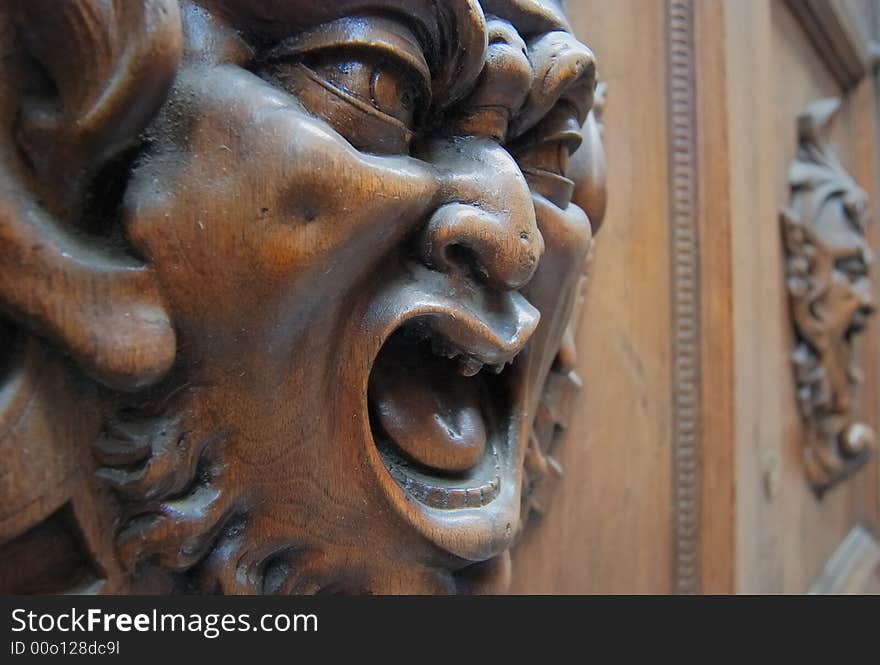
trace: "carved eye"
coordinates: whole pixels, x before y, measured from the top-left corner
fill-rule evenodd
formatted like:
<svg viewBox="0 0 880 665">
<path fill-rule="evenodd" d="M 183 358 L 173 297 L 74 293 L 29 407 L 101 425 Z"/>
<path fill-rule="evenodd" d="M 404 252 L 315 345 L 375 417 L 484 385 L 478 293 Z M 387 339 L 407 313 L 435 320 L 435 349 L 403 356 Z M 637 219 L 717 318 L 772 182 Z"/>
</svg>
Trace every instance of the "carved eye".
<svg viewBox="0 0 880 665">
<path fill-rule="evenodd" d="M 370 95 L 372 103 L 378 110 L 403 122 L 411 129 L 418 97 L 418 91 L 411 81 L 394 67 L 381 64 L 374 69 L 370 84 Z"/>
<path fill-rule="evenodd" d="M 360 59 L 347 59 L 343 61 L 325 62 L 318 59 L 311 59 L 306 63 L 314 72 L 328 83 L 364 102 L 368 103 L 377 111 L 404 124 L 408 129 L 412 130 L 416 105 L 419 97 L 419 91 L 409 76 L 393 63 L 381 60 L 375 61 L 367 56 Z"/>
<path fill-rule="evenodd" d="M 323 119 L 358 149 L 370 152 L 398 154 L 407 153 L 419 114 L 429 106 L 431 97 L 431 73 L 425 57 L 422 43 L 404 22 L 388 16 L 368 15 L 341 18 L 292 36 L 271 47 L 259 57 L 256 73 L 288 90 L 312 114 Z"/>
<path fill-rule="evenodd" d="M 574 184 L 567 176 L 570 157 L 583 140 L 576 110 L 569 102 L 561 101 L 529 132 L 515 141 L 509 147 L 531 187 L 546 198 L 562 208 L 567 207 L 572 195 Z"/>
<path fill-rule="evenodd" d="M 424 93 L 405 69 L 386 59 L 366 53 L 349 52 L 329 57 L 327 53 L 314 54 L 300 60 L 284 60 L 272 63 L 257 73 L 274 82 L 296 97 L 313 114 L 323 119 L 357 148 L 365 151 L 381 153 L 407 153 L 413 133 L 417 110 L 423 105 Z"/>
<path fill-rule="evenodd" d="M 855 254 L 839 258 L 835 262 L 835 268 L 840 272 L 847 276 L 853 282 L 866 277 L 868 273 L 868 268 L 863 258 L 860 254 Z"/>
</svg>

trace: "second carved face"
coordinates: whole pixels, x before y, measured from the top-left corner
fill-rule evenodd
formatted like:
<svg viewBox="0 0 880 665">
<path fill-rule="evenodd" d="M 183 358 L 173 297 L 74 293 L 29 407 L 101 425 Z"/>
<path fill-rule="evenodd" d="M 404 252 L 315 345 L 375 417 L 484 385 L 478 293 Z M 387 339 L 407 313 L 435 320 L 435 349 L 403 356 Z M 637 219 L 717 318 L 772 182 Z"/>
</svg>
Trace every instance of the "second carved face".
<svg viewBox="0 0 880 665">
<path fill-rule="evenodd" d="M 793 357 L 796 373 L 797 395 L 807 432 L 805 459 L 807 474 L 812 485 L 820 493 L 860 467 L 875 444 L 875 434 L 871 428 L 858 420 L 854 403 L 855 390 L 861 379 L 855 347 L 856 336 L 864 330 L 876 307 L 868 271 L 874 259 L 867 243 L 866 230 L 869 217 L 866 196 L 839 163 L 824 135 L 839 106 L 838 99 L 817 101 L 800 117 L 799 155 L 790 168 L 791 197 L 789 207 L 782 212 L 783 237 L 785 242 L 787 282 L 797 339 Z"/>
</svg>

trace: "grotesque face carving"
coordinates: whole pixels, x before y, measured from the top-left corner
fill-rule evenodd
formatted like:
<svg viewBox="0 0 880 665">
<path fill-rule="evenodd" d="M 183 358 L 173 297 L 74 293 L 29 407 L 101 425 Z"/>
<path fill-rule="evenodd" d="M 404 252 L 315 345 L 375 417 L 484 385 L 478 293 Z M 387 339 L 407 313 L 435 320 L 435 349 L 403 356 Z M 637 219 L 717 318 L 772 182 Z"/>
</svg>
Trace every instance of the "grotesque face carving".
<svg viewBox="0 0 880 665">
<path fill-rule="evenodd" d="M 838 99 L 829 99 L 814 103 L 799 119 L 800 144 L 798 156 L 790 168 L 791 199 L 789 208 L 781 213 L 786 252 L 787 282 L 798 340 L 793 356 L 796 372 L 798 399 L 810 437 L 805 450 L 806 471 L 816 491 L 823 491 L 861 466 L 874 444 L 875 434 L 868 425 L 858 422 L 853 412 L 853 387 L 861 380 L 854 348 L 855 335 L 864 329 L 875 308 L 868 272 L 872 257 L 865 235 L 868 218 L 866 196 L 838 162 L 822 133 L 839 107 Z"/>
<path fill-rule="evenodd" d="M 38 70 L 49 82 L 34 94 L 20 81 L 24 128 L 15 128 L 32 162 L 15 167 L 38 183 L 62 179 L 67 186 L 57 204 L 25 200 L 67 241 L 70 220 L 113 217 L 85 230 L 88 243 L 126 247 L 131 256 L 106 267 L 88 260 L 86 280 L 107 280 L 107 298 L 76 303 L 82 323 L 5 298 L 19 321 L 58 344 L 97 382 L 102 424 L 94 442 L 95 474 L 118 500 L 115 554 L 133 579 L 162 579 L 166 589 L 195 588 L 233 592 L 501 590 L 508 574 L 506 553 L 519 527 L 523 463 L 535 415 L 566 331 L 592 234 L 589 217 L 571 201 L 576 184 L 566 176 L 570 154 L 586 139 L 593 170 L 602 150 L 590 111 L 595 85 L 594 56 L 574 38 L 554 1 L 519 0 L 286 2 L 221 0 L 145 2 L 96 13 L 129 39 L 109 66 L 123 69 L 124 84 L 108 82 L 82 114 L 104 113 L 96 131 L 57 157 L 91 169 L 75 181 L 52 173 L 59 167 L 38 156 L 41 137 L 63 134 L 62 123 L 43 128 L 36 104 L 55 94 L 71 115 L 83 93 L 49 85 L 71 65 L 38 41 L 44 30 L 74 30 L 75 19 L 40 28 L 38 10 L 21 6 L 12 18 L 23 45 L 22 81 Z M 59 250 L 55 264 L 33 269 L 78 276 Z M 605 195 L 595 197 L 598 223 Z"/>
</svg>

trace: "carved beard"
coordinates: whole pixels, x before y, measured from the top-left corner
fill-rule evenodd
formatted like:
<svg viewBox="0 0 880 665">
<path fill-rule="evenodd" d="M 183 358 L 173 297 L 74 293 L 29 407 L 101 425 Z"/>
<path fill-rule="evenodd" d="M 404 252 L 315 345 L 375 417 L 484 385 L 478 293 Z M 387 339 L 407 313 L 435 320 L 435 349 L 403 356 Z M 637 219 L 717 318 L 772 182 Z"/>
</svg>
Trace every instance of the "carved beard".
<svg viewBox="0 0 880 665">
<path fill-rule="evenodd" d="M 258 453 L 273 457 L 255 474 L 252 461 L 241 459 L 240 452 L 249 448 L 245 434 L 229 429 L 222 408 L 238 396 L 212 385 L 195 385 L 195 375 L 181 370 L 177 389 L 164 385 L 156 389 L 157 399 L 142 394 L 131 404 L 118 400 L 95 447 L 98 458 L 106 465 L 98 474 L 123 496 L 123 525 L 117 543 L 121 563 L 148 584 L 155 584 L 156 573 L 171 573 L 173 589 L 247 593 L 390 592 L 403 590 L 446 593 L 464 590 L 503 590 L 510 575 L 507 552 L 499 560 L 475 565 L 425 546 L 405 520 L 379 521 L 387 500 L 368 472 L 339 474 L 350 482 L 366 485 L 364 508 L 329 504 L 323 496 L 332 490 L 325 477 L 290 483 L 303 468 L 328 469 L 327 458 L 320 462 L 320 442 L 339 441 L 339 452 L 375 451 L 378 440 L 348 423 L 367 425 L 363 417 L 335 419 L 330 430 L 303 435 L 316 455 L 310 460 L 304 450 L 283 452 L 264 447 Z M 328 358 L 349 357 L 354 361 L 324 385 L 326 394 L 335 394 L 341 403 L 359 391 L 365 415 L 368 377 L 382 371 L 382 360 L 371 366 L 356 361 L 364 340 L 356 335 L 328 347 Z M 511 398 L 508 390 L 490 392 L 487 381 L 485 399 L 496 399 L 518 414 L 544 394 L 520 382 L 520 400 Z M 346 546 L 346 527 L 367 520 L 376 525 L 369 545 Z M 504 476 L 505 482 L 518 484 L 523 452 L 517 447 L 502 452 L 504 463 L 514 468 Z M 501 375 L 488 380 L 502 382 L 526 375 L 529 359 L 542 356 L 530 348 L 523 352 L 524 368 L 509 367 L 510 378 Z M 317 531 L 302 519 L 319 524 L 335 511 L 343 514 L 337 533 Z M 505 532 L 503 541 L 484 540 L 475 546 L 503 551 L 520 524 L 516 521 Z M 380 305 L 387 310 L 388 294 L 381 289 L 365 298 L 367 311 Z M 517 415 L 508 426 L 518 428 L 510 442 L 520 441 L 521 430 L 530 431 L 533 424 Z M 402 548 L 383 562 L 381 549 L 389 543 Z M 374 473 L 391 472 L 387 456 L 382 455 L 383 468 L 374 465 Z M 500 431 L 494 438 L 499 448 L 510 445 Z M 380 280 L 396 290 L 401 280 L 390 277 Z M 506 489 L 515 503 L 518 486 Z M 151 572 L 138 565 L 159 566 Z M 395 332 L 388 343 L 396 349 Z M 402 483 L 398 491 L 413 492 Z M 268 490 L 264 496 L 258 490 L 261 484 Z"/>
<path fill-rule="evenodd" d="M 857 311 L 846 330 L 835 337 L 825 356 L 820 356 L 809 341 L 801 338 L 792 354 L 796 383 L 797 397 L 802 415 L 809 425 L 808 436 L 812 441 L 805 451 L 805 461 L 808 473 L 820 494 L 864 462 L 874 444 L 874 434 L 871 428 L 857 419 L 848 405 L 853 398 L 853 389 L 860 381 L 855 356 L 854 337 L 864 329 L 864 315 Z M 829 365 L 840 369 L 837 373 L 844 377 L 844 384 L 832 380 L 828 370 Z"/>
<path fill-rule="evenodd" d="M 230 591 L 406 591 L 504 588 L 507 550 L 517 531 L 523 452 L 546 379 L 571 312 L 577 280 L 591 237 L 590 220 L 570 201 L 574 184 L 565 174 L 596 86 L 594 56 L 569 33 L 555 3 L 490 2 L 488 19 L 473 0 L 416 3 L 360 1 L 310 7 L 305 25 L 297 2 L 260 7 L 229 1 L 218 15 L 187 2 L 156 0 L 120 5 L 81 0 L 67 4 L 60 20 L 46 21 L 43 3 L 17 2 L 15 32 L 34 61 L 11 66 L 14 90 L 37 70 L 51 79 L 35 99 L 12 100 L 7 117 L 21 117 L 22 131 L 7 135 L 9 188 L 4 229 L 16 251 L 3 252 L 3 304 L 25 328 L 58 346 L 101 390 L 107 418 L 94 447 L 102 478 L 118 497 L 121 527 L 115 539 L 119 557 L 141 590 L 169 588 Z M 411 94 L 433 94 L 432 120 L 449 124 L 409 145 L 416 128 Z M 251 20 L 281 32 L 256 45 L 244 43 Z M 383 39 L 357 40 L 364 24 Z M 529 45 L 513 24 L 529 25 Z M 80 437 L 90 444 L 95 422 Z"/>
<path fill-rule="evenodd" d="M 852 403 L 860 378 L 855 355 L 855 337 L 863 331 L 874 308 L 864 277 L 866 265 L 863 238 L 854 231 L 862 231 L 860 224 L 852 223 L 838 200 L 831 198 L 823 210 L 822 224 L 806 225 L 795 208 L 783 210 L 782 220 L 787 257 L 786 267 L 791 308 L 795 324 L 796 342 L 792 355 L 795 374 L 797 400 L 806 426 L 807 445 L 804 450 L 806 471 L 814 488 L 820 495 L 863 464 L 874 444 L 874 430 L 857 420 Z M 851 238 L 849 244 L 840 243 L 838 237 Z"/>
<path fill-rule="evenodd" d="M 343 591 L 399 592 L 503 589 L 510 571 L 506 552 L 518 531 L 524 449 L 544 386 L 568 323 L 591 234 L 589 220 L 570 200 L 572 187 L 561 162 L 582 107 L 566 100 L 517 150 L 529 173 L 524 177 L 512 154 L 491 138 L 425 140 L 417 148 L 419 159 L 362 153 L 280 88 L 277 68 L 271 84 L 246 69 L 195 62 L 182 65 L 168 100 L 148 132 L 149 154 L 142 155 L 126 190 L 123 212 L 128 239 L 154 270 L 178 337 L 178 364 L 160 389 L 138 398 L 148 405 L 140 414 L 112 415 L 96 448 L 107 466 L 100 474 L 122 495 L 124 523 L 116 543 L 127 569 L 170 574 L 172 586 L 230 593 Z M 543 82 L 561 96 L 570 84 L 591 98 L 594 72 L 591 53 L 566 33 L 557 32 L 537 50 L 551 64 L 559 47 L 572 63 Z M 457 248 L 484 253 L 474 266 L 471 256 L 433 251 L 450 230 L 466 241 Z M 500 373 L 478 372 L 478 364 L 495 365 Z M 542 246 L 545 258 L 529 282 Z M 127 447 L 138 454 L 116 455 Z"/>
</svg>

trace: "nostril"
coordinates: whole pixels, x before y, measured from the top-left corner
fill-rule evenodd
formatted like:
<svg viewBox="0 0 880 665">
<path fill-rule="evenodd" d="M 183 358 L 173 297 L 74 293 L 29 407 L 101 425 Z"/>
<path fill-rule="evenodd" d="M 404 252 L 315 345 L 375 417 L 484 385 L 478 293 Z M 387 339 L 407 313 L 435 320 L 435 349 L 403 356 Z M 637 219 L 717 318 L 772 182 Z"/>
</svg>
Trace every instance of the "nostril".
<svg viewBox="0 0 880 665">
<path fill-rule="evenodd" d="M 464 273 L 471 273 L 472 275 L 481 279 L 486 279 L 488 276 L 486 269 L 481 263 L 477 254 L 472 248 L 462 243 L 452 243 L 445 248 L 444 253 L 447 265 Z"/>
<path fill-rule="evenodd" d="M 468 204 L 450 203 L 437 210 L 425 228 L 420 242 L 423 260 L 428 266 L 440 271 L 466 274 L 502 290 L 512 290 L 520 288 L 529 281 L 537 265 L 542 248 L 543 240 L 538 230 L 525 228 L 520 224 L 514 225 L 509 215 L 487 211 Z"/>
</svg>

